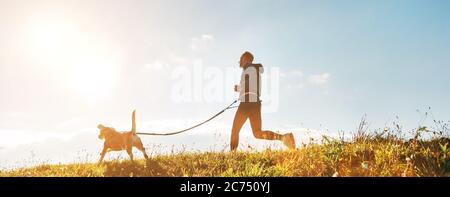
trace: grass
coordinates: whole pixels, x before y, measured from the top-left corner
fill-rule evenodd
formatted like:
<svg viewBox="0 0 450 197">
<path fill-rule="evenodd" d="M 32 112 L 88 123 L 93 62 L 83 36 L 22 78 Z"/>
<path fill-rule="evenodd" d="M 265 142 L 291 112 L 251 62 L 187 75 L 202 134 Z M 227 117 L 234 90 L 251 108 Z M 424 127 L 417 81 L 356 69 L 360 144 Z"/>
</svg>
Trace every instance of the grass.
<svg viewBox="0 0 450 197">
<path fill-rule="evenodd" d="M 413 137 L 407 140 L 404 139 L 402 129 L 399 125 L 394 124 L 393 128 L 386 128 L 380 131 L 367 132 L 367 123 L 363 117 L 357 133 L 350 140 L 346 140 L 342 137 L 337 139 L 324 136 L 320 142 L 311 141 L 307 144 L 303 144 L 295 150 L 291 151 L 272 150 L 240 152 L 211 152 L 195 153 L 187 152 L 156 156 L 147 161 L 143 160 L 129 161 L 108 161 L 100 165 L 93 163 L 85 163 L 61 165 L 41 165 L 33 167 L 0 172 L 0 176 L 79 176 L 83 177 L 136 176 L 404 176 L 450 176 L 450 140 L 447 136 L 449 132 L 448 123 L 435 121 L 437 126 L 432 129 L 425 127 L 420 127 L 414 130 Z M 424 136 L 428 136 L 426 140 Z"/>
<path fill-rule="evenodd" d="M 142 160 L 130 161 L 109 161 L 100 165 L 92 163 L 60 165 L 41 165 L 36 167 L 0 172 L 0 176 L 80 176 L 85 177 L 102 176 L 450 176 L 450 152 L 448 146 L 450 141 L 447 137 L 428 141 L 411 141 L 407 142 L 385 139 L 368 139 L 351 142 L 344 142 L 336 139 L 324 138 L 324 142 L 320 144 L 308 144 L 293 151 L 266 150 L 261 152 L 236 152 L 232 153 L 218 152 L 192 153 L 180 153 L 171 155 L 157 156 L 147 161 Z"/>
</svg>

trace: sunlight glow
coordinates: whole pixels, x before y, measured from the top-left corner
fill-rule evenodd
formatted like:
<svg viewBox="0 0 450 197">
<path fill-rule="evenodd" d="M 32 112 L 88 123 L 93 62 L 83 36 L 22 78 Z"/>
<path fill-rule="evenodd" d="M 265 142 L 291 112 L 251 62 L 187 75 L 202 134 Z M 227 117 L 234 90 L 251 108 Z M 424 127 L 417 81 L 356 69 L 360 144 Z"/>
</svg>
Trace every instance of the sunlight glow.
<svg viewBox="0 0 450 197">
<path fill-rule="evenodd" d="M 111 91 L 117 79 L 119 72 L 118 53 L 113 53 L 112 44 L 100 36 L 84 31 L 69 21 L 65 21 L 61 19 L 38 18 L 32 20 L 27 26 L 28 49 L 28 53 L 33 57 L 36 62 L 36 66 L 51 78 L 61 82 L 61 84 L 65 86 L 76 96 L 84 100 L 90 104 L 94 104 L 100 100 L 105 98 Z"/>
<path fill-rule="evenodd" d="M 72 67 L 72 71 L 69 78 L 69 83 L 70 87 L 81 95 L 85 100 L 86 98 L 88 102 L 93 103 L 98 102 L 101 98 L 105 98 L 112 90 L 116 81 L 117 77 L 119 73 L 117 63 L 112 62 L 102 58 L 98 58 L 86 59 L 87 61 L 76 64 Z"/>
</svg>

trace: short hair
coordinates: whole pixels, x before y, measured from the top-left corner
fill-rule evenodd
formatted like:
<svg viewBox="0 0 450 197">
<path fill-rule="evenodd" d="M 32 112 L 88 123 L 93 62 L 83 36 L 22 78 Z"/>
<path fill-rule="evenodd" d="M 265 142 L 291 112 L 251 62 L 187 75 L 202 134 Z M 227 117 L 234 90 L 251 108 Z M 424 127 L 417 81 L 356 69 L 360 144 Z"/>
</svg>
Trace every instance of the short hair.
<svg viewBox="0 0 450 197">
<path fill-rule="evenodd" d="M 245 58 L 250 60 L 250 62 L 253 62 L 254 58 L 253 54 L 247 51 L 246 51 L 242 54 L 241 58 Z"/>
</svg>

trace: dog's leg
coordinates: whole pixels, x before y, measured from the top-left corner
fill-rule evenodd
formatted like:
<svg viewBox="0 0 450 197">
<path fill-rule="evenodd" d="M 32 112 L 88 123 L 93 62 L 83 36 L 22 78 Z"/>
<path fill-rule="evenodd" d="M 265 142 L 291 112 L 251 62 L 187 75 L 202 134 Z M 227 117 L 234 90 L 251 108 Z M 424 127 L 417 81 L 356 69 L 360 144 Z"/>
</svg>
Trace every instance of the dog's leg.
<svg viewBox="0 0 450 197">
<path fill-rule="evenodd" d="M 132 148 L 128 148 L 127 151 L 127 152 L 130 157 L 131 161 L 133 161 L 133 159 Z"/>
<path fill-rule="evenodd" d="M 135 147 L 139 149 L 143 154 L 146 160 L 148 160 L 148 156 L 145 151 L 145 149 L 140 139 L 139 139 L 136 144 Z"/>
<path fill-rule="evenodd" d="M 101 151 L 101 156 L 99 162 L 100 163 L 103 161 L 104 157 L 107 152 L 107 147 L 104 146 L 102 152 Z"/>
<path fill-rule="evenodd" d="M 149 158 L 148 155 L 147 155 L 144 147 L 142 147 L 142 150 L 141 150 L 146 160 L 150 159 Z"/>
</svg>

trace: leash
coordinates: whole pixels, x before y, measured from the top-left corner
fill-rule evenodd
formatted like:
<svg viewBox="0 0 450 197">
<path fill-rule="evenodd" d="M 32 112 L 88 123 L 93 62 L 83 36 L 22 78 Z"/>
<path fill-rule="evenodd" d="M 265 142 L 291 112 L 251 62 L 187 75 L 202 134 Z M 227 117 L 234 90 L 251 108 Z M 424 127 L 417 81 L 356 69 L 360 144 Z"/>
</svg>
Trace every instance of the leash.
<svg viewBox="0 0 450 197">
<path fill-rule="evenodd" d="M 141 135 L 149 135 L 160 136 L 164 136 L 173 135 L 185 132 L 191 130 L 208 122 L 215 118 L 224 112 L 229 109 L 235 108 L 238 106 L 232 106 L 239 100 L 234 100 L 232 103 L 222 110 L 213 116 L 206 120 L 198 124 L 193 126 L 186 129 L 184 129 L 179 131 L 167 133 L 159 133 L 141 132 L 136 132 L 136 134 Z"/>
</svg>

